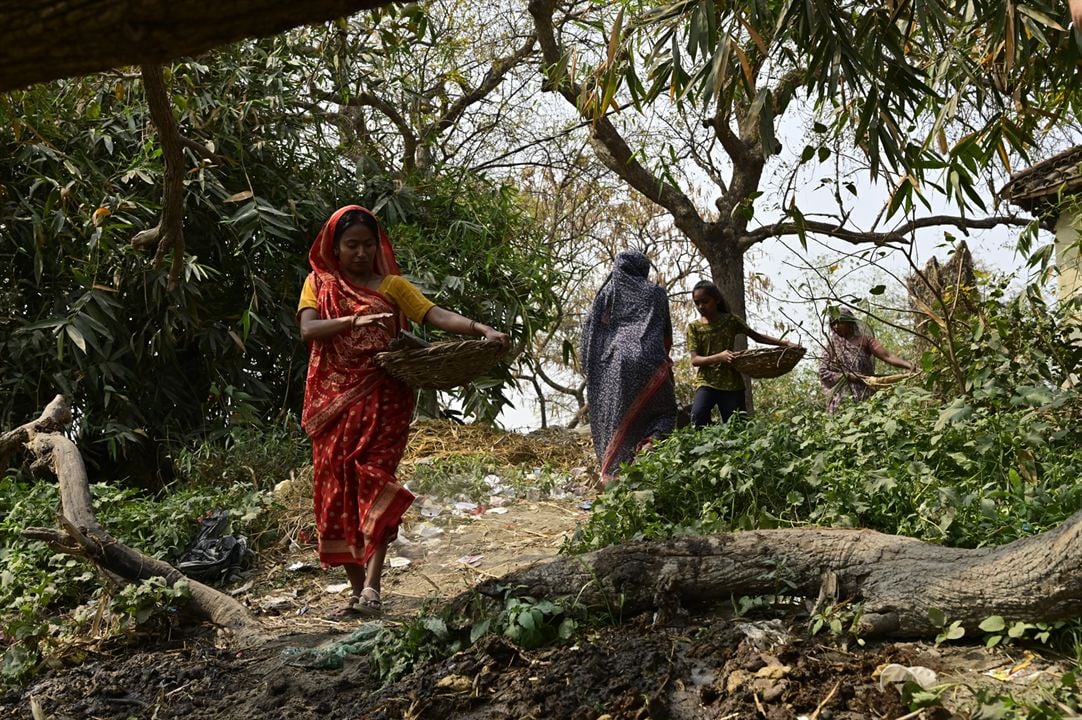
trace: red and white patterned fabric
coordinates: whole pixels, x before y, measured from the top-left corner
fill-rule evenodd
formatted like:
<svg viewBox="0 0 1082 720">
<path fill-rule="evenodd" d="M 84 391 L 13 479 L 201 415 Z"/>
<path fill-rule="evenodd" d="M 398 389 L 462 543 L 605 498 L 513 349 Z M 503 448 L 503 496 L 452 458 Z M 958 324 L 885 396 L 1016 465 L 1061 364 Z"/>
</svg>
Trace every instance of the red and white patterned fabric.
<svg viewBox="0 0 1082 720">
<path fill-rule="evenodd" d="M 406 444 L 414 403 L 412 389 L 386 374 L 374 362 L 375 354 L 386 349 L 396 333 L 382 323 L 375 323 L 343 332 L 331 338 L 311 342 L 302 424 L 311 439 L 313 451 L 314 505 L 321 565 L 365 564 L 380 545 L 396 537 L 398 524 L 415 497 L 396 481 L 395 473 Z M 399 312 L 394 303 L 384 295 L 352 283 L 341 274 L 334 253 L 334 236 L 338 221 L 349 210 L 369 211 L 358 206 L 347 206 L 336 211 L 318 234 L 309 255 L 320 318 L 327 319 L 356 314 Z M 400 273 L 388 238 L 380 226 L 380 244 L 375 271 L 382 275 Z"/>
</svg>

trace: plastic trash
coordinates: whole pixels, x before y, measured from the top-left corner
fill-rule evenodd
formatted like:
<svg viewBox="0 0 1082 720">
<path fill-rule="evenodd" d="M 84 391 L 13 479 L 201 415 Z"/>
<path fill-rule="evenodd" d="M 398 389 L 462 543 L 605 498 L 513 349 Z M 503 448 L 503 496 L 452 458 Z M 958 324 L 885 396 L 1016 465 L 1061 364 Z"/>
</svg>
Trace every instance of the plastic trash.
<svg viewBox="0 0 1082 720">
<path fill-rule="evenodd" d="M 884 665 L 879 671 L 879 681 L 880 689 L 884 690 L 889 686 L 896 686 L 900 693 L 906 682 L 913 682 L 924 690 L 930 690 L 938 684 L 937 674 L 929 668 L 921 666 L 912 666 L 908 667 L 895 663 Z"/>
<path fill-rule="evenodd" d="M 251 565 L 254 555 L 248 547 L 248 542 L 245 536 L 225 535 L 229 522 L 229 514 L 223 510 L 215 510 L 200 520 L 200 528 L 186 552 L 182 556 L 175 567 L 187 576 L 204 583 L 227 583 L 237 578 L 240 571 Z"/>
<path fill-rule="evenodd" d="M 380 621 L 365 622 L 356 630 L 343 638 L 328 642 L 313 648 L 287 647 L 281 653 L 282 660 L 289 665 L 315 669 L 339 669 L 343 667 L 345 657 L 367 654 L 379 643 L 387 632 Z"/>
</svg>

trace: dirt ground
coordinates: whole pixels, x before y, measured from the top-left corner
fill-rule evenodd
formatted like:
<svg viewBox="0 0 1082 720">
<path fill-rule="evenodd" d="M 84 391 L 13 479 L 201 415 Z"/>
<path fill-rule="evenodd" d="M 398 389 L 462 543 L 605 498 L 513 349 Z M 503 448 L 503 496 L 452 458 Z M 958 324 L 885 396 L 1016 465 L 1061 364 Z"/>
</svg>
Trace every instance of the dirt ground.
<svg viewBox="0 0 1082 720">
<path fill-rule="evenodd" d="M 0 698 L 0 716 L 36 720 L 246 718 L 318 719 L 567 718 L 571 720 L 794 718 L 810 720 L 890 720 L 954 717 L 943 708 L 911 713 L 895 687 L 879 678 L 878 669 L 890 663 L 928 668 L 951 687 L 944 695 L 945 707 L 962 707 L 980 686 L 1021 692 L 1054 682 L 1063 674 L 1060 663 L 1025 651 L 909 643 L 871 644 L 844 650 L 806 635 L 806 619 L 784 610 L 736 617 L 727 597 L 715 607 L 680 613 L 663 626 L 648 616 L 627 619 L 621 626 L 582 626 L 570 642 L 528 651 L 490 634 L 465 651 L 417 669 L 384 688 L 365 656 L 347 656 L 341 669 L 314 669 L 290 663 L 299 649 L 326 646 L 361 628 L 361 620 L 328 618 L 349 595 L 343 571 L 320 571 L 315 552 L 301 537 L 228 589 L 263 620 L 268 640 L 243 651 L 205 626 L 186 630 L 165 641 L 135 646 L 86 645 L 71 666 L 54 668 L 22 690 Z M 413 619 L 427 604 L 449 599 L 485 580 L 555 554 L 566 536 L 588 517 L 587 496 L 559 493 L 559 498 L 507 498 L 502 506 L 457 507 L 449 500 L 433 504 L 421 497 L 410 511 L 390 552 L 384 581 L 385 625 Z"/>
</svg>

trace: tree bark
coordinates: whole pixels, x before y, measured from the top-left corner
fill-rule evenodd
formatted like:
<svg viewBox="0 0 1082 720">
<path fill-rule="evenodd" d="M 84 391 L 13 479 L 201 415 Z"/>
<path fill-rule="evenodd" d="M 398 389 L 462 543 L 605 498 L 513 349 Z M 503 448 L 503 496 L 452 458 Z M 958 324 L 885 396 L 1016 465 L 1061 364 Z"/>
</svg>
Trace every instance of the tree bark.
<svg viewBox="0 0 1082 720">
<path fill-rule="evenodd" d="M 867 530 L 799 529 L 753 531 L 611 547 L 577 557 L 560 557 L 485 583 L 479 589 L 483 594 L 499 597 L 506 586 L 537 597 L 570 596 L 591 612 L 634 613 L 680 604 L 715 603 L 735 595 L 793 595 L 816 598 L 824 585 L 837 587 L 837 599 L 863 603 L 859 630 L 864 636 L 931 637 L 941 630 L 928 616 L 931 609 L 943 611 L 949 622 L 960 621 L 967 632 L 979 637 L 979 623 L 991 615 L 1029 622 L 1058 620 L 1082 614 L 1082 511 L 1054 530 L 997 547 L 977 549 L 949 548 Z"/>
<path fill-rule="evenodd" d="M 391 0 L 316 0 L 288 3 L 265 0 L 238 0 L 227 3 L 208 3 L 189 0 L 153 0 L 141 2 L 117 2 L 98 0 L 76 3 L 57 0 L 0 3 L 0 92 L 50 80 L 98 72 L 120 66 L 163 63 L 177 58 L 194 55 L 245 38 L 270 36 L 303 24 L 322 22 L 388 4 Z"/>
<path fill-rule="evenodd" d="M 62 531 L 29 528 L 24 531 L 28 536 L 48 541 L 57 551 L 85 555 L 105 570 L 131 583 L 160 576 L 171 586 L 186 576 L 167 563 L 147 556 L 119 542 L 98 525 L 92 505 L 85 466 L 76 445 L 59 431 L 71 421 L 71 411 L 63 396 L 58 395 L 46 408 L 38 419 L 0 436 L 0 455 L 20 443 L 34 459 L 35 468 L 50 468 L 59 481 Z M 199 582 L 188 579 L 191 590 L 191 609 L 216 624 L 235 632 L 249 632 L 260 625 L 244 606 L 231 597 Z"/>
</svg>

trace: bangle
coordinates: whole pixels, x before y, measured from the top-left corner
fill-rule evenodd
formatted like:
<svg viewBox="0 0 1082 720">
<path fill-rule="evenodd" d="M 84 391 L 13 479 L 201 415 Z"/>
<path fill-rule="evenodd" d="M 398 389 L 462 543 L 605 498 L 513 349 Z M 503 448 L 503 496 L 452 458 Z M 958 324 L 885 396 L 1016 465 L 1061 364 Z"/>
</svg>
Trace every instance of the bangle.
<svg viewBox="0 0 1082 720">
<path fill-rule="evenodd" d="M 478 323 L 474 320 L 471 319 L 470 324 L 470 329 L 471 333 L 477 333 L 477 329 Z"/>
</svg>

